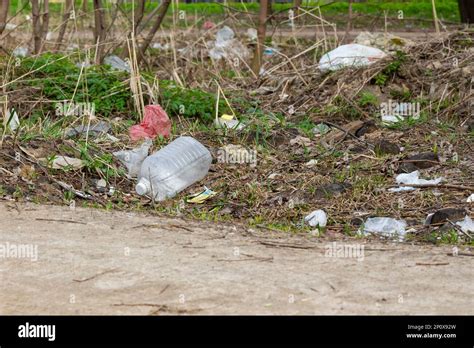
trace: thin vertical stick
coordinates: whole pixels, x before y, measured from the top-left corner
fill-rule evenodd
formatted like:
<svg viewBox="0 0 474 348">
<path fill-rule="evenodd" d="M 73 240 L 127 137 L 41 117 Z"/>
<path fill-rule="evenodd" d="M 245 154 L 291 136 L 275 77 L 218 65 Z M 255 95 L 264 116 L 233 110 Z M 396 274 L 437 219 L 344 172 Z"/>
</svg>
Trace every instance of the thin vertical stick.
<svg viewBox="0 0 474 348">
<path fill-rule="evenodd" d="M 432 0 L 432 4 L 433 18 L 435 26 L 436 32 L 439 36 L 440 31 L 438 19 L 437 13 L 436 9 L 435 0 Z"/>
</svg>

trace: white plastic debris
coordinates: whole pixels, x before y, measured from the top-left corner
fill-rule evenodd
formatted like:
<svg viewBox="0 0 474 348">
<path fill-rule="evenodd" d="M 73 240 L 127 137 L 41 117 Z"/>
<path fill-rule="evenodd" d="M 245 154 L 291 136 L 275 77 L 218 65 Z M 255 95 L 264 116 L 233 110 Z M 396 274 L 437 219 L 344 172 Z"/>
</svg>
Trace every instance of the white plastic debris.
<svg viewBox="0 0 474 348">
<path fill-rule="evenodd" d="M 96 184 L 96 187 L 99 189 L 105 189 L 107 186 L 107 182 L 103 179 L 99 179 Z"/>
<path fill-rule="evenodd" d="M 258 36 L 257 30 L 253 28 L 248 28 L 246 32 L 246 36 L 252 41 L 253 41 L 257 40 L 257 36 Z"/>
<path fill-rule="evenodd" d="M 19 126 L 20 125 L 19 118 L 16 111 L 14 109 L 12 114 L 10 110 L 7 110 L 5 117 L 5 122 L 11 131 L 16 131 L 16 130 Z"/>
<path fill-rule="evenodd" d="M 6 30 L 13 30 L 17 28 L 18 26 L 15 24 L 11 23 L 7 23 L 5 27 Z"/>
<path fill-rule="evenodd" d="M 165 45 L 163 45 L 160 43 L 154 43 L 152 46 L 153 49 L 166 50 L 167 50 L 171 47 L 170 46 L 167 42 Z"/>
<path fill-rule="evenodd" d="M 385 124 L 391 124 L 399 122 L 403 120 L 404 118 L 399 116 L 389 115 L 382 115 L 382 122 Z"/>
<path fill-rule="evenodd" d="M 456 225 L 460 227 L 463 232 L 474 232 L 474 222 L 469 216 L 465 216 L 464 220 L 463 220 L 456 222 Z"/>
<path fill-rule="evenodd" d="M 216 38 L 216 43 L 221 44 L 223 44 L 228 41 L 233 39 L 235 35 L 234 31 L 229 27 L 228 26 L 224 26 L 224 27 L 217 31 Z"/>
<path fill-rule="evenodd" d="M 315 210 L 305 217 L 304 219 L 310 226 L 314 227 L 318 227 L 318 226 L 322 228 L 326 227 L 327 223 L 327 217 L 326 213 L 322 210 Z"/>
<path fill-rule="evenodd" d="M 356 67 L 367 66 L 386 56 L 384 52 L 377 48 L 356 44 L 346 44 L 338 47 L 322 56 L 319 62 L 319 69 L 324 72 L 327 71 L 333 71 L 348 67 Z"/>
<path fill-rule="evenodd" d="M 215 124 L 216 128 L 225 128 L 239 130 L 243 129 L 246 125 L 242 123 L 232 115 L 229 115 L 225 114 L 220 117 L 215 119 Z"/>
<path fill-rule="evenodd" d="M 312 130 L 312 132 L 316 135 L 324 135 L 330 131 L 331 129 L 329 126 L 324 123 L 318 123 Z"/>
<path fill-rule="evenodd" d="M 16 47 L 12 52 L 13 56 L 18 57 L 26 57 L 28 54 L 28 48 L 26 47 Z"/>
<path fill-rule="evenodd" d="M 360 231 L 364 234 L 377 234 L 382 235 L 386 237 L 397 237 L 402 240 L 406 234 L 406 230 L 407 225 L 404 220 L 397 220 L 392 218 L 386 217 L 376 217 L 372 218 L 368 218 Z"/>
<path fill-rule="evenodd" d="M 148 155 L 149 150 L 152 144 L 152 140 L 147 138 L 141 145 L 140 147 L 135 148 L 131 150 L 126 150 L 114 152 L 113 155 L 118 159 L 124 164 L 128 171 L 128 175 L 131 177 L 137 177 L 140 171 L 142 163 Z"/>
<path fill-rule="evenodd" d="M 420 179 L 419 176 L 419 171 L 414 171 L 410 173 L 404 173 L 397 175 L 396 180 L 397 184 L 412 185 L 435 185 L 441 183 L 444 179 L 441 177 L 431 180 Z"/>
<path fill-rule="evenodd" d="M 474 203 L 474 193 L 472 194 L 467 198 L 466 202 L 469 203 Z"/>
<path fill-rule="evenodd" d="M 76 158 L 72 158 L 67 156 L 57 156 L 53 159 L 52 164 L 52 168 L 55 169 L 61 169 L 68 168 L 79 169 L 83 167 L 85 163 L 81 160 Z"/>
<path fill-rule="evenodd" d="M 131 70 L 129 64 L 121 59 L 121 58 L 115 55 L 111 55 L 104 58 L 104 63 L 111 66 L 112 68 L 116 70 L 130 72 Z"/>
<path fill-rule="evenodd" d="M 228 59 L 246 59 L 249 55 L 249 51 L 246 46 L 245 46 L 235 38 L 234 39 L 235 35 L 233 30 L 227 26 L 225 26 L 219 30 L 216 35 L 216 40 L 213 42 L 209 42 L 207 46 L 211 47 L 209 54 L 210 57 L 215 60 L 219 60 L 223 58 Z"/>
<path fill-rule="evenodd" d="M 318 160 L 316 159 L 311 159 L 311 160 L 305 163 L 305 166 L 309 168 L 313 168 L 314 167 L 318 164 Z"/>
</svg>

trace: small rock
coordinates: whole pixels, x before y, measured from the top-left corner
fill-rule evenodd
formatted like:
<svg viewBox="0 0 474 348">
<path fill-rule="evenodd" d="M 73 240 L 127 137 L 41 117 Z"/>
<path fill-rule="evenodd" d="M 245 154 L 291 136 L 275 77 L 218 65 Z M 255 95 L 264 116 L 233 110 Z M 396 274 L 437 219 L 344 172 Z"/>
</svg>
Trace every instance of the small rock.
<svg viewBox="0 0 474 348">
<path fill-rule="evenodd" d="M 466 214 L 465 210 L 464 209 L 452 208 L 444 208 L 435 212 L 431 217 L 431 219 L 429 215 L 427 218 L 426 224 L 439 224 L 449 221 L 447 220 L 453 221 L 457 221 L 463 218 Z"/>
<path fill-rule="evenodd" d="M 101 179 L 97 181 L 96 186 L 98 189 L 102 189 L 106 188 L 107 184 L 107 182 L 103 179 Z"/>
<path fill-rule="evenodd" d="M 350 184 L 346 183 L 329 183 L 331 184 L 326 184 L 321 186 L 316 189 L 315 194 L 315 195 L 317 199 L 321 199 L 330 197 L 341 194 L 348 188 L 350 188 Z"/>
</svg>

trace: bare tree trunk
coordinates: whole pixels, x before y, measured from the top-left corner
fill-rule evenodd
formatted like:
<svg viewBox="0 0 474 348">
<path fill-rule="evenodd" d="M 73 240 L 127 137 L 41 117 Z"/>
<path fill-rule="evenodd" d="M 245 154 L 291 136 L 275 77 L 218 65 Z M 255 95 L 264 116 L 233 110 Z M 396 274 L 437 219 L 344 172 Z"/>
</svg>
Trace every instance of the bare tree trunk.
<svg viewBox="0 0 474 348">
<path fill-rule="evenodd" d="M 39 1 L 37 0 L 31 0 L 32 6 L 32 13 L 33 31 L 34 51 L 35 53 L 39 53 L 41 46 L 41 31 L 40 10 Z"/>
<path fill-rule="evenodd" d="M 41 52 L 45 43 L 48 32 L 49 26 L 49 0 L 44 0 L 43 7 L 42 21 L 41 28 L 41 39 L 42 39 L 41 43 L 40 52 Z"/>
<path fill-rule="evenodd" d="M 466 23 L 470 23 L 470 24 L 474 23 L 474 5 L 472 4 L 472 0 L 458 0 L 460 14 L 461 18 L 461 22 Z"/>
<path fill-rule="evenodd" d="M 7 20 L 9 7 L 9 0 L 4 0 L 0 2 L 0 36 L 5 28 Z"/>
<path fill-rule="evenodd" d="M 59 50 L 65 34 L 67 26 L 68 21 L 70 18 L 74 3 L 73 0 L 66 0 L 65 8 L 63 16 L 61 25 L 59 30 L 58 37 L 56 43 L 55 50 Z"/>
<path fill-rule="evenodd" d="M 88 0 L 83 0 L 82 5 L 82 11 L 85 13 L 87 13 L 88 9 Z"/>
<path fill-rule="evenodd" d="M 94 32 L 94 39 L 97 46 L 96 53 L 96 59 L 95 63 L 98 64 L 102 63 L 104 47 L 104 43 L 106 36 L 105 12 L 101 0 L 93 0 L 94 10 L 94 17 L 95 21 Z"/>
<path fill-rule="evenodd" d="M 37 54 L 41 53 L 48 31 L 49 21 L 49 0 L 44 0 L 43 7 L 43 14 L 40 13 L 41 8 L 38 0 L 31 0 L 32 8 L 33 30 L 34 51 L 36 55 Z"/>
<path fill-rule="evenodd" d="M 163 20 L 165 16 L 170 4 L 172 0 L 162 0 L 159 11 L 158 12 L 156 20 L 153 26 L 149 32 L 142 45 L 139 49 L 139 53 L 137 57 L 137 63 L 140 63 L 144 56 L 146 50 L 150 44 L 153 39 L 154 36 L 160 27 Z"/>
<path fill-rule="evenodd" d="M 259 76 L 262 59 L 263 51 L 266 35 L 266 27 L 268 4 L 268 0 L 261 0 L 260 3 L 259 18 L 259 22 L 257 30 L 257 43 L 255 47 L 253 59 L 251 67 L 255 75 Z"/>
</svg>

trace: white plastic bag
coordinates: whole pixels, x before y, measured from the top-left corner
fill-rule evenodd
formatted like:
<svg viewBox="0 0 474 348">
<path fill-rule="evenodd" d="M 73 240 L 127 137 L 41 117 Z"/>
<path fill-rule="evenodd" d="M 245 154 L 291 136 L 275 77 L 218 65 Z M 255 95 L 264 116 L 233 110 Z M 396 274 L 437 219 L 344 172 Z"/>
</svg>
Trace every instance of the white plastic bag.
<svg viewBox="0 0 474 348">
<path fill-rule="evenodd" d="M 407 226 L 406 222 L 403 220 L 397 220 L 392 218 L 386 217 L 373 217 L 366 220 L 361 231 L 364 234 L 378 234 L 387 237 L 397 236 L 402 240 L 406 232 L 405 230 Z"/>
<path fill-rule="evenodd" d="M 315 210 L 305 217 L 305 221 L 311 226 L 314 227 L 318 227 L 318 226 L 322 228 L 326 227 L 327 223 L 327 217 L 326 213 L 322 210 Z"/>
<path fill-rule="evenodd" d="M 356 44 L 346 44 L 338 47 L 322 56 L 319 62 L 319 68 L 322 72 L 339 70 L 339 69 L 347 67 L 360 67 L 369 65 L 386 56 L 384 52 L 379 49 L 367 46 Z"/>
</svg>

